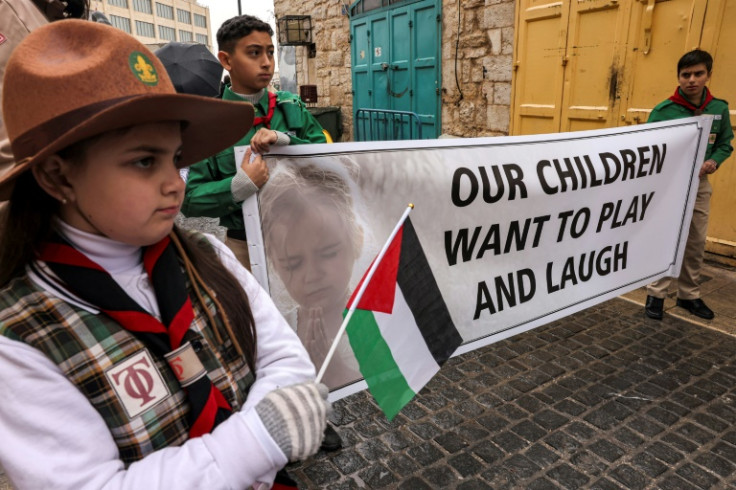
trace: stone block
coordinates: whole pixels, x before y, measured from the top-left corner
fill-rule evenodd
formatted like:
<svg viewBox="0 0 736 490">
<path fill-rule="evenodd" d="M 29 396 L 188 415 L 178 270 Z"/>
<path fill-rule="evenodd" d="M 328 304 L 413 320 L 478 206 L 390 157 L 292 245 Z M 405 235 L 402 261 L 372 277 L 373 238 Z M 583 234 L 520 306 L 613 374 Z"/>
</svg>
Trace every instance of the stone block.
<svg viewBox="0 0 736 490">
<path fill-rule="evenodd" d="M 500 27 L 514 26 L 514 2 L 508 2 L 486 7 L 484 11 L 484 23 L 483 27 L 486 29 L 490 29 Z"/>
<path fill-rule="evenodd" d="M 509 116 L 510 112 L 508 106 L 492 105 L 487 108 L 487 126 L 490 130 L 508 133 L 509 127 Z"/>
<path fill-rule="evenodd" d="M 487 30 L 488 40 L 490 47 L 490 53 L 493 55 L 497 55 L 501 54 L 502 50 L 502 28 L 496 28 Z"/>
</svg>

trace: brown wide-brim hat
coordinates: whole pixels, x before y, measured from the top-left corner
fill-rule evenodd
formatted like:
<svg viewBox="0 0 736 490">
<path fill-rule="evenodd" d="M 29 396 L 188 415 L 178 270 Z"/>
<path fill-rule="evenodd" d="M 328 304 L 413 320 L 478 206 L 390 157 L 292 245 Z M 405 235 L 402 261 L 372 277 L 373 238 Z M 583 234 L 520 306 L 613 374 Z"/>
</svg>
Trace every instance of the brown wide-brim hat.
<svg viewBox="0 0 736 490">
<path fill-rule="evenodd" d="M 82 20 L 64 20 L 46 25 L 31 32 L 13 52 L 7 64 L 3 83 L 2 116 L 10 140 L 15 162 L 11 170 L 0 178 L 0 200 L 9 200 L 16 177 L 42 160 L 73 144 L 108 131 L 154 122 L 182 121 L 182 151 L 179 165 L 183 167 L 204 159 L 234 144 L 250 130 L 253 122 L 254 110 L 251 104 L 184 94 L 177 94 L 164 67 L 155 55 L 133 37 L 114 27 Z"/>
</svg>

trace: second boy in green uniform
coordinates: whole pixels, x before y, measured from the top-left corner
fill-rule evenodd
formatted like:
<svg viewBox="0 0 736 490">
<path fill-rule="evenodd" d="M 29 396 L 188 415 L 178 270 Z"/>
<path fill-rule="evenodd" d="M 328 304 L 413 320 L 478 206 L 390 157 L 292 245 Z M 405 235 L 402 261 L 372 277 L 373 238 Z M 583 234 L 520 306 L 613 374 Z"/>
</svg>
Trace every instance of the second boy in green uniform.
<svg viewBox="0 0 736 490">
<path fill-rule="evenodd" d="M 713 115 L 713 119 L 704 161 L 699 172 L 699 185 L 688 236 L 680 274 L 677 280 L 678 284 L 677 305 L 697 316 L 706 319 L 713 319 L 716 314 L 701 300 L 700 285 L 700 275 L 703 263 L 712 188 L 708 180 L 708 175 L 714 173 L 733 151 L 731 144 L 734 134 L 731 126 L 729 109 L 726 101 L 713 97 L 706 85 L 711 76 L 713 61 L 709 53 L 697 49 L 683 55 L 678 62 L 678 86 L 673 95 L 655 107 L 651 112 L 648 122 L 664 121 L 706 114 Z M 662 320 L 664 301 L 672 278 L 665 277 L 647 286 L 647 297 L 645 312 L 648 317 L 658 320 Z"/>
</svg>

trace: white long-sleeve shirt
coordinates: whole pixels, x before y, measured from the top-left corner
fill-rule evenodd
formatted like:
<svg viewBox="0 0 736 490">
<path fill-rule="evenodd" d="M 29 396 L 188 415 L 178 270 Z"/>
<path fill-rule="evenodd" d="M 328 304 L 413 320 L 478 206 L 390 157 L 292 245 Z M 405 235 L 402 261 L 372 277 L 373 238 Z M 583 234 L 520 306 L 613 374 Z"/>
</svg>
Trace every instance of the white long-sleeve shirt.
<svg viewBox="0 0 736 490">
<path fill-rule="evenodd" d="M 44 354 L 27 344 L 0 336 L 0 391 L 5 396 L 0 408 L 0 462 L 16 488 L 93 489 L 242 489 L 261 482 L 270 483 L 276 471 L 287 463 L 287 459 L 265 428 L 254 407 L 269 391 L 315 378 L 315 369 L 298 338 L 252 275 L 239 263 L 228 249 L 214 237 L 208 236 L 224 265 L 238 280 L 249 298 L 256 326 L 257 342 L 256 378 L 243 408 L 218 426 L 211 434 L 189 440 L 180 446 L 158 450 L 125 468 L 105 421 L 85 397 Z M 138 279 L 146 276 L 140 263 L 141 255 L 119 243 L 62 226 L 64 235 L 94 261 L 111 271 L 115 280 L 124 285 L 132 297 L 153 314 L 158 315 L 154 293 L 149 283 Z M 67 299 L 61 291 L 50 290 L 48 284 L 38 283 L 51 294 Z"/>
</svg>

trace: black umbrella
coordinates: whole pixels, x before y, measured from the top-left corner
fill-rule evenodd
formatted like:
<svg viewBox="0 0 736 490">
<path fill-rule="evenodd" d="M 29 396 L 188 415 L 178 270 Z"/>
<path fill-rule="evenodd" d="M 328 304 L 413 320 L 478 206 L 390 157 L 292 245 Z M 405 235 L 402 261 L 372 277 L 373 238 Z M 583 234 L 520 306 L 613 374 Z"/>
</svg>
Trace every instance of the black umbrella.
<svg viewBox="0 0 736 490">
<path fill-rule="evenodd" d="M 214 97 L 218 95 L 223 69 L 218 59 L 203 44 L 193 43 L 170 42 L 154 52 L 164 65 L 177 91 L 181 93 Z"/>
</svg>

